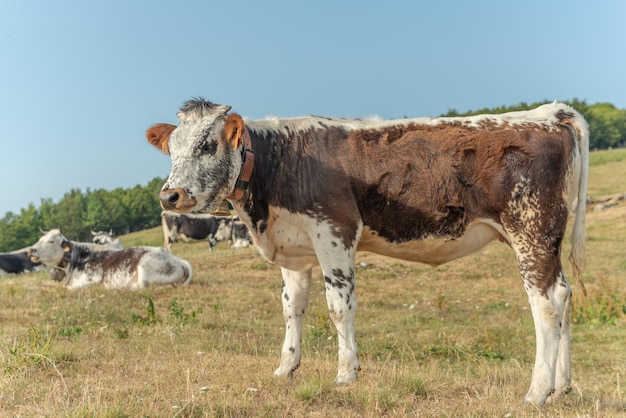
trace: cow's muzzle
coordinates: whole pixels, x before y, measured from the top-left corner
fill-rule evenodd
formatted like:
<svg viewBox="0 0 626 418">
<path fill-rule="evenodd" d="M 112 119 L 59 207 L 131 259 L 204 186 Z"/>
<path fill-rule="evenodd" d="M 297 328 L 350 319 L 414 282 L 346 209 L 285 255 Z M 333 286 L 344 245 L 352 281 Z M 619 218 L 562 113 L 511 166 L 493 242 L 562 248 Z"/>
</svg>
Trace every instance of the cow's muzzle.
<svg viewBox="0 0 626 418">
<path fill-rule="evenodd" d="M 39 260 L 38 253 L 36 249 L 31 248 L 31 249 L 28 250 L 27 254 L 31 261 L 36 263 L 40 261 Z"/>
<path fill-rule="evenodd" d="M 189 196 L 189 195 L 184 189 L 180 188 L 173 189 L 162 190 L 160 193 L 160 201 L 162 208 L 166 210 L 170 210 L 180 212 L 187 212 L 197 204 L 197 202 L 195 198 Z"/>
</svg>

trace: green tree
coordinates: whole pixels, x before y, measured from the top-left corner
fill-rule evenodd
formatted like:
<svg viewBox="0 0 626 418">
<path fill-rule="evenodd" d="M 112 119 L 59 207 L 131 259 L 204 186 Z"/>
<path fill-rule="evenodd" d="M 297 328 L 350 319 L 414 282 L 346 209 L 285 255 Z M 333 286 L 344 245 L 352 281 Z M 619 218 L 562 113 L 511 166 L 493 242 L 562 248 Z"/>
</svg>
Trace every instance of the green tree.
<svg viewBox="0 0 626 418">
<path fill-rule="evenodd" d="M 136 186 L 134 188 L 127 191 L 123 199 L 128 206 L 131 219 L 128 225 L 131 231 L 144 229 L 148 227 L 155 226 L 159 215 L 155 214 L 155 204 L 155 200 L 147 189 L 147 188 Z M 157 202 L 156 207 L 158 209 L 158 204 Z"/>
<path fill-rule="evenodd" d="M 112 230 L 116 233 L 123 232 L 128 221 L 128 209 L 120 196 L 124 194 L 124 189 L 118 188 L 112 192 L 101 189 L 88 193 L 86 199 L 85 228 L 96 231 L 99 230 Z"/>
<path fill-rule="evenodd" d="M 51 215 L 51 224 L 61 229 L 65 236 L 70 239 L 83 240 L 87 239 L 89 235 L 88 229 L 84 226 L 85 198 L 79 189 L 74 189 L 66 193 L 60 201 L 55 206 L 54 210 Z"/>
<path fill-rule="evenodd" d="M 40 235 L 39 226 L 41 222 L 39 213 L 32 203 L 26 209 L 22 209 L 18 216 L 10 212 L 0 221 L 0 251 L 9 251 L 29 246 L 35 243 L 38 239 Z"/>
<path fill-rule="evenodd" d="M 601 149 L 605 148 L 614 147 L 626 144 L 626 110 L 617 109 L 615 106 L 609 103 L 598 103 L 589 106 L 585 115 L 589 124 L 590 134 L 590 148 L 597 148 Z"/>
</svg>

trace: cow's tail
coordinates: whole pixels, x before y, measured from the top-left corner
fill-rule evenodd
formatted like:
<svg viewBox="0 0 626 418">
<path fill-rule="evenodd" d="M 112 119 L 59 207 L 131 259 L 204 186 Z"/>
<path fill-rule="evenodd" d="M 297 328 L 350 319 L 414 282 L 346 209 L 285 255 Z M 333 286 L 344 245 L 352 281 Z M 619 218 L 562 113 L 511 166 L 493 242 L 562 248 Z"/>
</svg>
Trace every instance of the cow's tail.
<svg viewBox="0 0 626 418">
<path fill-rule="evenodd" d="M 574 157 L 574 164 L 579 160 L 580 168 L 580 174 L 577 187 L 577 199 L 575 209 L 575 218 L 571 238 L 571 251 L 569 257 L 573 270 L 574 277 L 578 282 L 585 296 L 587 295 L 583 279 L 583 271 L 585 264 L 585 230 L 587 198 L 587 191 L 589 167 L 589 132 L 588 125 L 584 118 L 576 112 L 574 116 L 566 122 L 573 127 L 577 134 L 578 139 L 577 144 L 578 148 L 577 152 L 578 158 Z"/>
<path fill-rule="evenodd" d="M 181 259 L 184 273 L 184 276 L 182 282 L 183 285 L 187 285 L 192 281 L 193 271 L 193 270 L 189 262 L 186 261 Z"/>
</svg>

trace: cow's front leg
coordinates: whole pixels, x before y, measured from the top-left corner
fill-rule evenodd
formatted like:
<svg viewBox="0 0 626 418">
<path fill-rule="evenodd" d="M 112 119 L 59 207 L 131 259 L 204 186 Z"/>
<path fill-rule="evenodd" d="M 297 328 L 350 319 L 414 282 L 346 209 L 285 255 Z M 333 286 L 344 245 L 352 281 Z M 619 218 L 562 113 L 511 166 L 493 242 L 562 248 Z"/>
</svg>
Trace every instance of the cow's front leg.
<svg viewBox="0 0 626 418">
<path fill-rule="evenodd" d="M 277 376 L 289 376 L 299 367 L 301 355 L 301 341 L 303 321 L 304 316 L 309 303 L 309 299 L 311 280 L 311 269 L 302 272 L 294 271 L 282 268 L 282 297 L 283 313 L 286 326 L 284 343 L 282 348 L 280 366 L 273 372 Z"/>
<path fill-rule="evenodd" d="M 330 317 L 336 327 L 338 335 L 338 373 L 334 382 L 340 385 L 354 382 L 360 369 L 355 338 L 354 322 L 357 303 L 355 288 L 354 259 L 354 250 L 340 252 L 319 261 L 324 275 L 326 296 Z"/>
</svg>

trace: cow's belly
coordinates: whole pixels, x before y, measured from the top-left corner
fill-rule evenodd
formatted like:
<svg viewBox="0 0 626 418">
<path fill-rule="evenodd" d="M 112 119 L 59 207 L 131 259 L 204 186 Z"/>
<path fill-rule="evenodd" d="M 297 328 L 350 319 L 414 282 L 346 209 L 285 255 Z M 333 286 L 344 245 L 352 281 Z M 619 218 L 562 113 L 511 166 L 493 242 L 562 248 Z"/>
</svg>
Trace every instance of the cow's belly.
<svg viewBox="0 0 626 418">
<path fill-rule="evenodd" d="M 404 260 L 423 263 L 435 266 L 466 256 L 481 249 L 487 244 L 498 237 L 502 237 L 506 240 L 506 234 L 500 225 L 491 220 L 481 219 L 469 224 L 464 235 L 455 239 L 430 237 L 421 240 L 409 241 L 399 244 L 392 243 L 379 236 L 376 232 L 365 226 L 358 247 L 358 251 L 367 251 Z"/>
<path fill-rule="evenodd" d="M 200 237 L 190 236 L 181 233 L 181 234 L 178 235 L 176 239 L 179 240 L 180 240 L 186 243 L 190 243 L 205 239 L 207 238 L 205 237 Z"/>
<path fill-rule="evenodd" d="M 389 242 L 365 225 L 356 251 L 367 251 L 404 260 L 423 263 L 435 266 L 463 257 L 479 250 L 496 238 L 501 237 L 507 241 L 506 234 L 500 225 L 489 219 L 478 219 L 469 224 L 464 235 L 455 239 L 433 237 L 420 240 L 408 241 L 400 244 Z M 281 208 L 270 207 L 271 216 L 264 233 L 258 234 L 253 228 L 249 231 L 261 255 L 269 261 L 290 270 L 303 271 L 319 265 L 312 237 L 328 236 L 330 228 L 328 222 L 321 222 L 304 214 L 295 214 Z M 319 248 L 324 248 L 323 244 L 318 243 Z"/>
</svg>

